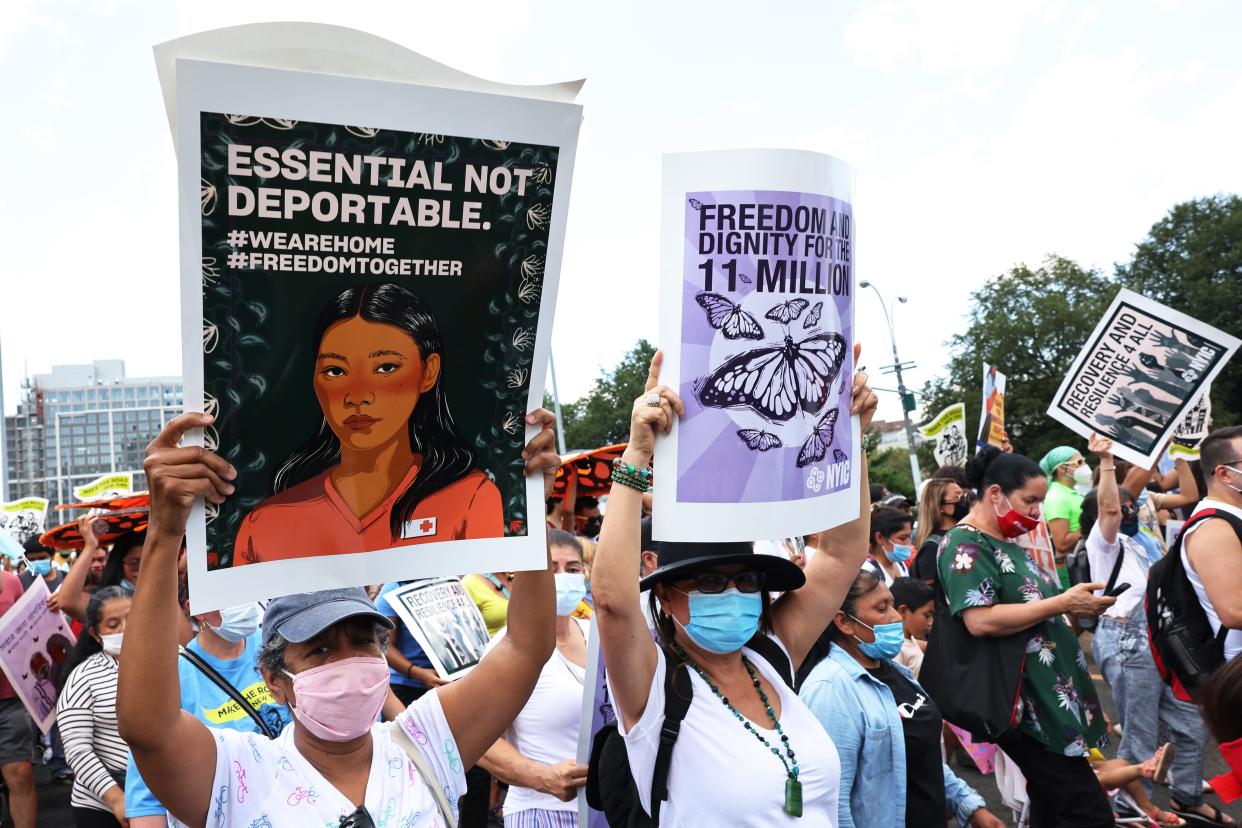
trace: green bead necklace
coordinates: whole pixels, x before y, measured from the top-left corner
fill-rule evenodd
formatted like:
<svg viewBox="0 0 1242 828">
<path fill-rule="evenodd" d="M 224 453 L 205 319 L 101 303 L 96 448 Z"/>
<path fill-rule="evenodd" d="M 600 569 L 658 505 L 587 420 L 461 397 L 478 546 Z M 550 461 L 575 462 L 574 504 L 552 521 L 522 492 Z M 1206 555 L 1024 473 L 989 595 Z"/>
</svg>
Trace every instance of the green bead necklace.
<svg viewBox="0 0 1242 828">
<path fill-rule="evenodd" d="M 784 811 L 792 817 L 801 817 L 803 813 L 802 786 L 799 777 L 799 769 L 795 753 L 790 746 L 788 736 L 784 733 L 758 677 L 749 660 L 743 656 L 742 660 L 753 685 L 757 691 L 776 733 L 779 737 L 786 755 L 782 755 L 781 750 L 773 746 L 731 703 L 704 671 L 693 660 L 688 662 L 737 720 L 781 761 L 787 773 Z"/>
</svg>

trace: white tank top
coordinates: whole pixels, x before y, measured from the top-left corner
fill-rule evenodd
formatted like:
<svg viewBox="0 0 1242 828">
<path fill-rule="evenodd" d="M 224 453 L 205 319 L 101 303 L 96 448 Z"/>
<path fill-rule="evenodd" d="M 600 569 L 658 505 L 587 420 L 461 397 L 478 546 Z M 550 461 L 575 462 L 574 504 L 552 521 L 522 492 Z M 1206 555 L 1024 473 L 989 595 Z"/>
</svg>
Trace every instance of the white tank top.
<svg viewBox="0 0 1242 828">
<path fill-rule="evenodd" d="M 1200 523 L 1191 527 L 1183 534 L 1181 558 L 1191 584 L 1208 618 L 1214 632 L 1219 632 L 1221 623 L 1201 580 L 1195 571 L 1188 557 L 1186 547 L 1186 538 L 1204 523 Z M 1224 645 L 1224 657 L 1228 661 L 1242 653 L 1242 630 L 1231 630 L 1226 637 Z M 1228 512 L 1242 519 L 1242 509 L 1212 498 L 1205 498 L 1196 506 L 1195 513 L 1210 508 Z"/>
</svg>

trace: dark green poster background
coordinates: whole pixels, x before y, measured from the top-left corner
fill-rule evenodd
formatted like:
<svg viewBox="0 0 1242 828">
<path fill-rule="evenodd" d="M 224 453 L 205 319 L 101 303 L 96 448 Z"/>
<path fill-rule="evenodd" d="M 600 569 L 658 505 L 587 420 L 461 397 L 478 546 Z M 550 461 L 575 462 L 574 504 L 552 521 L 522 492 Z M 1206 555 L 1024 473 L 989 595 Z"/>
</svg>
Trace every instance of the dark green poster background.
<svg viewBox="0 0 1242 828">
<path fill-rule="evenodd" d="M 238 468 L 237 493 L 217 509 L 209 506 L 207 540 L 209 570 L 230 566 L 236 533 L 244 515 L 273 492 L 273 476 L 284 460 L 318 429 L 323 418 L 313 391 L 314 324 L 324 304 L 350 286 L 391 282 L 404 285 L 430 304 L 444 340 L 441 380 L 455 423 L 475 451 L 475 467 L 490 476 L 501 491 L 506 535 L 525 535 L 529 517 L 523 478 L 524 423 L 543 283 L 544 268 L 558 148 L 503 141 L 244 116 L 202 113 L 201 142 L 205 405 L 218 418 L 206 441 Z M 229 215 L 229 186 L 298 188 L 305 191 L 448 200 L 459 215 L 462 201 L 482 201 L 481 216 L 490 229 L 450 229 L 373 223 L 322 222 L 312 217 L 309 210 L 289 219 Z M 249 241 L 239 244 L 234 230 L 394 238 L 394 258 L 460 260 L 461 275 L 397 275 L 287 271 L 229 266 L 237 252 L 302 252 L 257 250 Z M 407 159 L 442 163 L 443 180 L 453 184 L 452 192 L 359 185 L 228 176 L 228 148 L 231 143 Z M 467 165 L 530 170 L 524 194 L 463 191 Z M 306 255 L 374 257 L 378 254 L 311 253 Z"/>
</svg>

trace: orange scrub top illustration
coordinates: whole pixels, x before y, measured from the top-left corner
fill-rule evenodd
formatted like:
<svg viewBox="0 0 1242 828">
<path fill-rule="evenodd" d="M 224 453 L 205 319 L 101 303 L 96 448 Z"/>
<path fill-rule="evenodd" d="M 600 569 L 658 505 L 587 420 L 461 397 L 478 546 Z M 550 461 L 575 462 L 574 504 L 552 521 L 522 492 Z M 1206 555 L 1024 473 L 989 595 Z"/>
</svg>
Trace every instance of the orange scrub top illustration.
<svg viewBox="0 0 1242 828">
<path fill-rule="evenodd" d="M 281 559 L 366 551 L 456 539 L 502 537 L 504 522 L 500 491 L 486 474 L 474 467 L 474 453 L 455 427 L 442 386 L 442 340 L 436 321 L 422 298 L 395 283 L 350 287 L 326 305 L 316 325 L 313 388 L 324 418 L 318 432 L 282 463 L 273 480 L 274 494 L 257 505 L 242 521 L 234 546 L 234 566 Z"/>
</svg>

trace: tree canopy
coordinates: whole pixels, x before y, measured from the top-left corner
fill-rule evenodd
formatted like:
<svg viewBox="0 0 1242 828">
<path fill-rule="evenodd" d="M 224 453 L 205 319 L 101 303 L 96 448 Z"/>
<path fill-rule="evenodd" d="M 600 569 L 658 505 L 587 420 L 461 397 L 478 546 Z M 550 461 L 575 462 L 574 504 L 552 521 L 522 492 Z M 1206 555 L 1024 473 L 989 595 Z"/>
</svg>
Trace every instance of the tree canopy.
<svg viewBox="0 0 1242 828">
<path fill-rule="evenodd" d="M 923 388 L 923 413 L 926 418 L 959 401 L 966 404 L 968 429 L 972 437 L 980 417 L 983 362 L 991 363 L 1007 376 L 1005 423 L 1015 450 L 1036 458 L 1059 444 L 1079 445 L 1084 441 L 1044 413 L 1081 347 L 1116 294 L 1118 286 L 1108 275 L 1083 268 L 1065 257 L 1049 256 L 1036 270 L 1019 264 L 971 294 L 966 329 L 949 338 L 951 358 L 944 374 L 928 382 Z"/>
<path fill-rule="evenodd" d="M 1137 246 L 1131 262 L 1116 266 L 1118 278 L 1126 287 L 1236 336 L 1242 337 L 1242 315 L 1238 312 L 1242 295 L 1242 198 L 1235 195 L 1218 195 L 1177 204 L 1149 230 L 1148 236 Z M 1237 424 L 1242 418 L 1242 357 L 1235 356 L 1212 385 L 1213 421 L 1216 426 Z"/>
<path fill-rule="evenodd" d="M 568 403 L 562 400 L 562 417 L 564 425 L 566 448 L 571 449 L 591 449 L 628 440 L 630 419 L 633 401 L 643 392 L 651 360 L 655 353 L 655 347 L 641 338 L 614 368 L 602 370 L 589 391 L 576 401 Z M 552 401 L 545 393 L 545 407 L 552 411 Z"/>
</svg>

